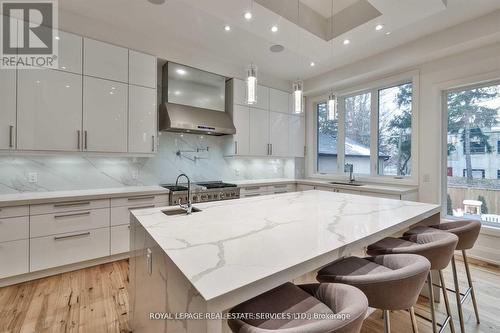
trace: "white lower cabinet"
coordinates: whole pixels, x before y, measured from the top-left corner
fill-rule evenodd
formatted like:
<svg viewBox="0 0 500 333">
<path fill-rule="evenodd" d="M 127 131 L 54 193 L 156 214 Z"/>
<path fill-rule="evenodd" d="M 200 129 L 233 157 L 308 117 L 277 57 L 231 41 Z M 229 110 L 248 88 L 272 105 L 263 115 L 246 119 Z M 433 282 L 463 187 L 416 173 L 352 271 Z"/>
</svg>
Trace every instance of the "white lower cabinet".
<svg viewBox="0 0 500 333">
<path fill-rule="evenodd" d="M 94 152 L 127 152 L 128 115 L 128 87 L 126 84 L 90 77 L 84 77 L 83 100 L 83 150 Z"/>
<path fill-rule="evenodd" d="M 108 256 L 110 255 L 110 227 L 97 229 L 54 235 L 30 239 L 30 270 L 31 272 L 75 263 Z"/>
<path fill-rule="evenodd" d="M 0 279 L 21 274 L 28 273 L 29 271 L 29 242 L 28 238 L 23 240 L 19 240 L 7 242 L 0 243 Z"/>
<path fill-rule="evenodd" d="M 110 239 L 111 243 L 110 245 L 111 255 L 113 255 L 128 252 L 130 251 L 130 224 L 125 224 L 127 225 L 112 226 L 111 229 Z"/>
<path fill-rule="evenodd" d="M 0 219 L 0 242 L 13 241 L 13 240 L 28 239 L 29 237 L 29 216 L 24 216 L 22 217 L 16 217 L 10 218 Z"/>
</svg>

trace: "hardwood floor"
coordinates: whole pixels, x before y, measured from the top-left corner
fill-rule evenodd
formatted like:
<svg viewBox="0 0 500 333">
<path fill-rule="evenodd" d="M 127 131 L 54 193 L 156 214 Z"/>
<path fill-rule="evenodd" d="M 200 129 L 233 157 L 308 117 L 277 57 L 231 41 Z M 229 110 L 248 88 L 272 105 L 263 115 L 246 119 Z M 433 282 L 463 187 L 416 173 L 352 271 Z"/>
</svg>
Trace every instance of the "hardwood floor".
<svg viewBox="0 0 500 333">
<path fill-rule="evenodd" d="M 0 333 L 57 333 L 61 332 L 98 333 L 121 333 L 130 331 L 128 323 L 128 262 L 124 260 L 46 278 L 0 289 Z M 471 303 L 467 301 L 464 311 L 467 333 L 488 332 L 500 332 L 500 314 L 497 307 L 500 302 L 500 269 L 481 265 L 471 265 L 482 324 L 476 325 Z M 392 332 L 397 333 L 412 332 L 408 312 L 396 311 L 391 313 Z M 364 322 L 362 333 L 383 333 L 383 322 L 380 311 L 376 311 Z M 431 325 L 424 320 L 418 319 L 419 331 L 423 333 L 431 332 Z M 421 298 L 417 307 L 418 313 L 425 313 L 427 308 L 425 298 Z M 457 318 L 454 294 L 449 295 L 454 318 Z M 465 274 L 462 262 L 458 261 L 458 266 L 463 287 Z M 451 269 L 444 272 L 448 286 L 452 286 Z M 444 303 L 438 305 L 439 313 L 444 313 Z M 459 323 L 455 320 L 456 332 L 460 332 Z"/>
</svg>

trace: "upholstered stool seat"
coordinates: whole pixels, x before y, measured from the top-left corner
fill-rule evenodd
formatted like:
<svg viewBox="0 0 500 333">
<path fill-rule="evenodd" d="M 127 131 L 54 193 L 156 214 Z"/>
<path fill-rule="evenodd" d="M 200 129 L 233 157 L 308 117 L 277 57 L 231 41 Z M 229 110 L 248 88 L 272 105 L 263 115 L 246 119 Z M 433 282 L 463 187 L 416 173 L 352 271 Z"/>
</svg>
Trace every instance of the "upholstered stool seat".
<svg viewBox="0 0 500 333">
<path fill-rule="evenodd" d="M 362 290 L 368 298 L 369 306 L 383 310 L 385 319 L 386 331 L 390 331 L 389 310 L 410 310 L 412 322 L 415 331 L 417 331 L 413 308 L 431 267 L 430 263 L 425 257 L 411 254 L 393 254 L 366 258 L 350 257 L 336 261 L 322 269 L 318 272 L 317 279 L 321 282 L 333 282 L 349 284 Z"/>
<path fill-rule="evenodd" d="M 460 220 L 456 221 L 452 221 L 439 224 L 431 227 L 439 230 L 449 232 L 457 236 L 459 240 L 457 245 L 456 250 L 467 250 L 473 248 L 478 237 L 482 226 L 480 221 L 472 220 Z"/>
<path fill-rule="evenodd" d="M 400 238 L 388 237 L 367 247 L 367 253 L 372 256 L 388 254 L 417 254 L 423 256 L 428 259 L 431 265 L 431 270 L 439 271 L 440 285 L 443 291 L 443 295 L 447 312 L 447 318 L 441 326 L 445 326 L 449 324 L 452 333 L 455 332 L 447 295 L 445 282 L 443 277 L 442 270 L 447 267 L 453 257 L 454 251 L 458 242 L 458 237 L 450 233 L 443 232 L 425 227 L 417 227 Z M 427 279 L 429 290 L 429 297 L 433 328 L 434 333 L 438 332 L 435 310 L 432 276 L 429 272 Z"/>
<path fill-rule="evenodd" d="M 307 315 L 322 314 L 325 318 L 313 319 L 292 316 L 286 319 L 276 318 L 267 319 L 261 318 L 230 319 L 228 323 L 232 331 L 236 333 L 322 333 L 358 333 L 360 329 L 368 308 L 368 302 L 365 295 L 358 289 L 349 285 L 325 283 L 321 284 L 310 284 L 297 286 L 291 283 L 287 283 L 247 301 L 233 308 L 229 314 L 303 314 Z M 349 315 L 342 319 L 334 318 L 334 314 Z"/>
</svg>

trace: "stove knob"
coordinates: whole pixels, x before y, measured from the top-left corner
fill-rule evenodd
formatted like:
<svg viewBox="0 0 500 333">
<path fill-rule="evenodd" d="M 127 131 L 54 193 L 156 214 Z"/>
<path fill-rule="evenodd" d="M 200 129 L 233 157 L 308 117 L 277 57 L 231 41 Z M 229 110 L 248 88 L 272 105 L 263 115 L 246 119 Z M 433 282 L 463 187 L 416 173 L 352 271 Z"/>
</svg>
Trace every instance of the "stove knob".
<svg viewBox="0 0 500 333">
<path fill-rule="evenodd" d="M 221 191 L 219 195 L 220 199 L 224 199 L 225 195 L 226 194 L 222 192 Z"/>
<path fill-rule="evenodd" d="M 198 196 L 193 196 L 192 199 L 193 202 L 197 202 L 198 200 Z"/>
</svg>

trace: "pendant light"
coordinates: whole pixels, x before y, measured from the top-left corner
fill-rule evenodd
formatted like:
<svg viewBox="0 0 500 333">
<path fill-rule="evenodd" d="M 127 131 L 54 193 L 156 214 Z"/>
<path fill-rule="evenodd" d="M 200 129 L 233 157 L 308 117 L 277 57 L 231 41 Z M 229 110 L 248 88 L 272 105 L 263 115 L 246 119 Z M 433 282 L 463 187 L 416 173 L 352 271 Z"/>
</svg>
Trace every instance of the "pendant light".
<svg viewBox="0 0 500 333">
<path fill-rule="evenodd" d="M 294 113 L 299 114 L 303 112 L 303 81 L 299 79 L 293 82 L 293 87 L 292 85 L 293 90 L 294 108 Z M 300 0 L 298 0 L 297 3 L 297 25 L 299 30 L 298 33 L 298 42 L 299 58 L 300 56 L 300 33 L 301 35 L 300 26 Z"/>
<path fill-rule="evenodd" d="M 247 104 L 252 105 L 257 103 L 257 68 L 254 64 L 250 64 L 247 71 L 246 90 L 246 98 Z"/>
<path fill-rule="evenodd" d="M 328 102 L 327 107 L 328 107 L 327 114 L 327 119 L 331 121 L 335 120 L 337 117 L 337 100 L 335 95 L 332 90 L 328 98 Z M 331 37 L 330 35 L 332 42 L 332 59 L 333 61 L 334 47 L 333 28 L 334 12 L 334 0 L 332 0 L 331 9 Z"/>
</svg>

